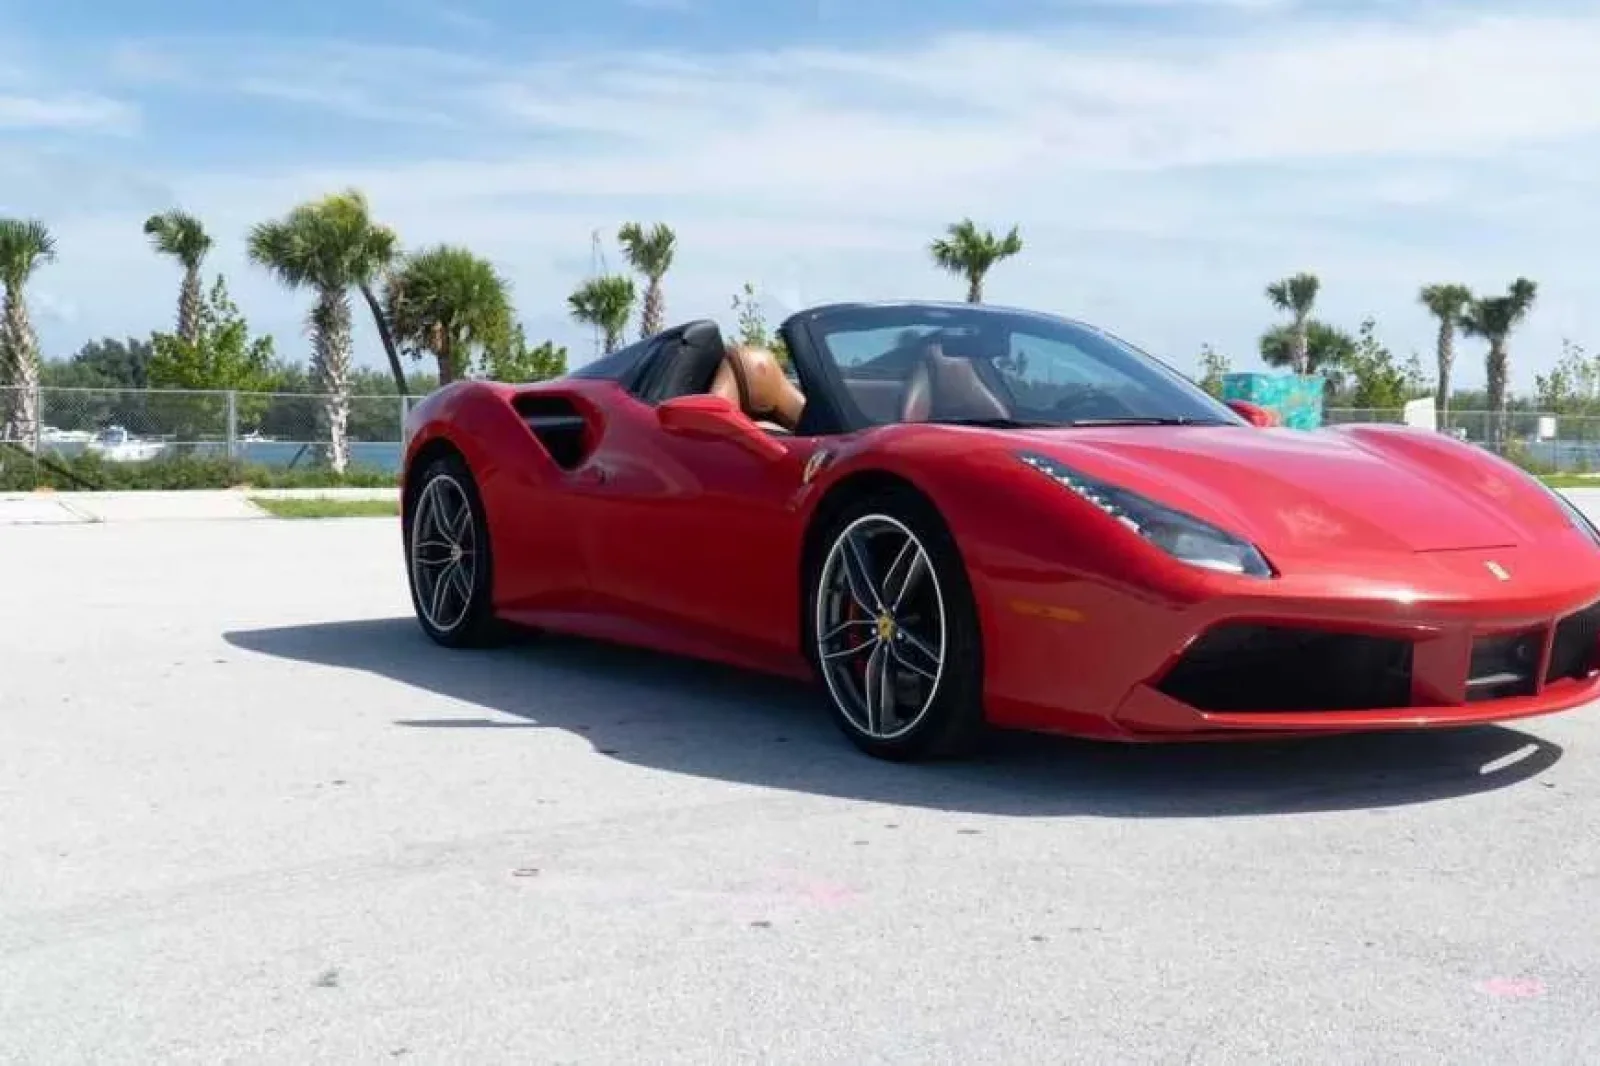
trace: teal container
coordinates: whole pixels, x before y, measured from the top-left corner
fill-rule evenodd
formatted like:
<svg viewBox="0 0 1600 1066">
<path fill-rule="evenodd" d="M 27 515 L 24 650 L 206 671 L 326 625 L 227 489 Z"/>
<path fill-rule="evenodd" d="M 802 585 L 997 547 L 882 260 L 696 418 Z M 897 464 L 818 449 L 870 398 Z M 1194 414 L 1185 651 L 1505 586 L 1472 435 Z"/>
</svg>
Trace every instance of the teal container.
<svg viewBox="0 0 1600 1066">
<path fill-rule="evenodd" d="M 1222 399 L 1249 402 L 1275 412 L 1285 427 L 1305 430 L 1318 429 L 1323 423 L 1324 379 L 1319 375 L 1270 374 L 1262 373 L 1233 373 L 1222 376 Z"/>
</svg>

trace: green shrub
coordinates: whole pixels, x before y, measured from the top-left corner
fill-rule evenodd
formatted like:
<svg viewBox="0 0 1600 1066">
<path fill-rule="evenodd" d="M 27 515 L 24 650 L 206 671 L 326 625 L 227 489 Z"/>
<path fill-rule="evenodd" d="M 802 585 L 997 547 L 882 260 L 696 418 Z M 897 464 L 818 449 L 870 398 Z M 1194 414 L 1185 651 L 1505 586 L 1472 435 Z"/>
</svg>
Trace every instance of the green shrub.
<svg viewBox="0 0 1600 1066">
<path fill-rule="evenodd" d="M 252 465 L 225 458 L 185 456 L 164 457 L 142 462 L 109 462 L 89 452 L 70 457 L 46 455 L 37 458 L 17 448 L 0 449 L 0 491 L 28 491 L 37 488 L 73 491 L 220 489 L 239 487 L 278 488 L 386 487 L 399 484 L 397 474 L 374 468 L 350 468 L 341 476 L 326 468 L 283 469 Z"/>
</svg>

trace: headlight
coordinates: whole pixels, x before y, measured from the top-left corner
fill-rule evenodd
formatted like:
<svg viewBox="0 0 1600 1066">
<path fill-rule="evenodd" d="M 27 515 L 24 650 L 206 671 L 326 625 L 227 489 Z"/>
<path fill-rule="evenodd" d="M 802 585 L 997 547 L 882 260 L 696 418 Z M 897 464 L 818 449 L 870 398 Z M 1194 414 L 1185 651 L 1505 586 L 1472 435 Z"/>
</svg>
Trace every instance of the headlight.
<svg viewBox="0 0 1600 1066">
<path fill-rule="evenodd" d="M 1179 560 L 1201 568 L 1262 578 L 1273 576 L 1272 568 L 1254 545 L 1199 519 L 1158 503 L 1132 491 L 1088 477 L 1047 456 L 1022 451 L 1018 456 L 1022 461 L 1101 509 L 1127 527 Z"/>
</svg>

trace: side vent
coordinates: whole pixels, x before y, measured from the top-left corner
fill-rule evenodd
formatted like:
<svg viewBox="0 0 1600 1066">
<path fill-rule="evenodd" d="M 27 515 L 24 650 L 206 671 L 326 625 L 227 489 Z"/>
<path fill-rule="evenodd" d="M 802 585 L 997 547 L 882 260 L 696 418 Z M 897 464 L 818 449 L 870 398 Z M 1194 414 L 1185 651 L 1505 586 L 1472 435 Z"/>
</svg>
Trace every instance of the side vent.
<svg viewBox="0 0 1600 1066">
<path fill-rule="evenodd" d="M 586 458 L 593 444 L 589 423 L 570 400 L 560 396 L 529 393 L 517 396 L 512 401 L 514 407 L 557 465 L 564 469 L 573 469 Z"/>
</svg>

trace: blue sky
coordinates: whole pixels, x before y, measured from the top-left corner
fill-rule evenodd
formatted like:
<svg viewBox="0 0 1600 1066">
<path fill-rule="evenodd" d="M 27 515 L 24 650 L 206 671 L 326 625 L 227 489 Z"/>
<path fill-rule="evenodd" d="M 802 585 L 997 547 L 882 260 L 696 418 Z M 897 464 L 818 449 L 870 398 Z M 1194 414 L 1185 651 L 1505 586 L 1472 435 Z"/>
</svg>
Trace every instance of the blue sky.
<svg viewBox="0 0 1600 1066">
<path fill-rule="evenodd" d="M 87 339 L 168 327 L 176 270 L 150 253 L 139 228 L 145 215 L 178 204 L 201 215 L 219 241 L 209 267 L 223 272 L 255 328 L 276 333 L 281 353 L 303 358 L 305 297 L 280 291 L 241 254 L 246 228 L 309 197 L 356 184 L 409 246 L 464 242 L 507 274 L 530 335 L 569 344 L 576 363 L 591 356 L 590 334 L 566 317 L 565 297 L 590 269 L 589 234 L 600 229 L 613 267 L 618 223 L 665 220 L 679 230 L 681 251 L 668 285 L 668 318 L 731 317 L 730 297 L 747 280 L 762 292 L 770 314 L 831 299 L 961 295 L 963 285 L 931 268 L 925 246 L 948 222 L 967 215 L 994 227 L 1022 226 L 1024 255 L 995 269 L 988 298 L 1088 317 L 1188 368 L 1205 342 L 1251 367 L 1257 336 L 1274 318 L 1261 290 L 1270 280 L 1305 268 L 1323 277 L 1322 316 L 1352 330 L 1369 314 L 1396 353 L 1432 355 L 1433 326 L 1415 298 L 1421 284 L 1450 280 L 1497 292 L 1521 273 L 1541 282 L 1540 304 L 1512 345 L 1514 386 L 1529 387 L 1566 338 L 1600 349 L 1600 216 L 1592 186 L 1600 157 L 1600 12 L 1591 4 L 1551 0 L 1031 0 L 389 0 L 222 5 L 194 0 L 0 0 L 0 214 L 43 218 L 59 236 L 60 260 L 42 270 L 31 294 L 47 352 L 66 355 Z M 1481 345 L 1465 343 L 1456 379 L 1481 384 Z M 371 328 L 359 321 L 359 359 L 377 361 Z"/>
</svg>

